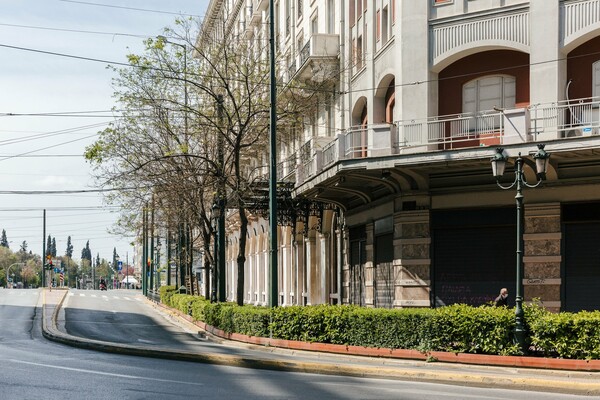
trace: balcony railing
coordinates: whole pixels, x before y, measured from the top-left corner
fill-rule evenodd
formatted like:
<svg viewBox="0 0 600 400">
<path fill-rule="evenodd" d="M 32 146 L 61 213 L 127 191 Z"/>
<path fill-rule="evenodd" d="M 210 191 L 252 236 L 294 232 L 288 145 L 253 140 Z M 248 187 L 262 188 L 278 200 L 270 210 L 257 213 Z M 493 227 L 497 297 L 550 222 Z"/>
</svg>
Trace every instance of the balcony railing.
<svg viewBox="0 0 600 400">
<path fill-rule="evenodd" d="M 422 120 L 398 121 L 399 141 L 400 148 L 412 148 L 425 147 L 430 150 L 439 149 L 449 149 L 461 147 L 498 144 L 504 132 L 504 118 L 501 111 L 490 111 L 481 113 L 471 113 L 433 117 Z"/>
<path fill-rule="evenodd" d="M 597 135 L 600 137 L 600 97 L 531 106 L 527 108 L 520 108 L 431 117 L 420 120 L 404 120 L 391 124 L 380 124 L 352 127 L 339 134 L 333 139 L 326 137 L 313 137 L 300 148 L 298 154 L 298 169 L 296 173 L 296 184 L 299 185 L 341 160 L 380 157 L 401 154 L 421 153 L 475 147 L 515 144 L 541 140 L 556 140 Z"/>
<path fill-rule="evenodd" d="M 345 150 L 344 154 L 346 158 L 358 158 L 380 156 L 395 154 L 397 153 L 398 146 L 396 128 L 394 124 L 378 124 L 376 125 L 356 126 L 349 129 L 345 134 L 344 143 Z"/>
<path fill-rule="evenodd" d="M 329 78 L 332 73 L 338 66 L 337 58 L 340 50 L 339 39 L 339 35 L 333 34 L 313 34 L 300 50 L 297 57 L 298 65 L 297 75 L 302 79 L 310 79 L 322 81 Z M 317 68 L 314 68 L 316 63 Z"/>
<path fill-rule="evenodd" d="M 552 138 L 566 138 L 584 136 L 598 135 L 600 131 L 600 97 L 589 98 L 565 101 L 549 104 L 535 105 L 530 108 L 530 133 L 535 139 L 541 135 Z"/>
</svg>

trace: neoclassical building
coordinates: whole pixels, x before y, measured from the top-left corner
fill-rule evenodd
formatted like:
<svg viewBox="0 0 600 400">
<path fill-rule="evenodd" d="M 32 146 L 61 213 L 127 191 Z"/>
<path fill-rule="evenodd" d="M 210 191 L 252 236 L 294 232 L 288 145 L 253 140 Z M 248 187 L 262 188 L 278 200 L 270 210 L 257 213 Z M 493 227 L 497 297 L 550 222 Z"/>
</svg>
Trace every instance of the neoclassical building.
<svg viewBox="0 0 600 400">
<path fill-rule="evenodd" d="M 600 308 L 600 224 L 600 0 L 277 0 L 275 4 L 277 62 L 282 66 L 281 82 L 330 80 L 331 94 L 304 123 L 295 141 L 280 147 L 278 177 L 292 186 L 291 196 L 305 200 L 291 224 L 279 226 L 279 305 L 352 303 L 372 307 L 433 307 L 452 303 L 483 304 L 493 299 L 504 286 L 514 295 L 516 236 L 515 190 L 501 190 L 492 175 L 490 160 L 500 146 L 510 161 L 501 183 L 508 185 L 514 180 L 514 159 L 521 153 L 525 160 L 524 173 L 530 183 L 537 182 L 532 154 L 541 143 L 551 155 L 549 168 L 540 187 L 524 190 L 524 294 L 527 301 L 538 297 L 548 309 L 573 311 Z M 228 21 L 245 40 L 268 38 L 269 0 L 211 0 L 206 18 Z M 245 303 L 267 304 L 268 222 L 257 216 L 252 218 L 247 251 Z M 232 227 L 227 239 L 227 296 L 234 299 L 238 233 Z"/>
</svg>

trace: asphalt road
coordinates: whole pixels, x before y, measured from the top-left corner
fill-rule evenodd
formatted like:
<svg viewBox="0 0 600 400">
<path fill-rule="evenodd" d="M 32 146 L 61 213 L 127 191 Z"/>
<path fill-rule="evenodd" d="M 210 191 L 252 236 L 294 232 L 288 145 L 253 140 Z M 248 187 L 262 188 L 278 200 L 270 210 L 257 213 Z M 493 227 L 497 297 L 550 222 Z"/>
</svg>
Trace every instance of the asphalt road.
<svg viewBox="0 0 600 400">
<path fill-rule="evenodd" d="M 427 383 L 271 371 L 111 354 L 74 348 L 48 341 L 41 334 L 41 298 L 39 290 L 0 290 L 0 399 L 275 399 L 461 399 L 589 399 L 589 397 L 483 388 L 475 388 Z M 191 346 L 219 346 L 195 338 L 156 314 L 155 310 L 144 301 L 136 299 L 136 293 L 86 291 L 84 296 L 75 291 L 68 301 L 65 315 L 74 319 L 68 322 L 72 335 L 76 332 L 103 339 L 118 338 L 122 341 L 138 344 L 148 340 L 152 346 L 172 345 Z"/>
</svg>

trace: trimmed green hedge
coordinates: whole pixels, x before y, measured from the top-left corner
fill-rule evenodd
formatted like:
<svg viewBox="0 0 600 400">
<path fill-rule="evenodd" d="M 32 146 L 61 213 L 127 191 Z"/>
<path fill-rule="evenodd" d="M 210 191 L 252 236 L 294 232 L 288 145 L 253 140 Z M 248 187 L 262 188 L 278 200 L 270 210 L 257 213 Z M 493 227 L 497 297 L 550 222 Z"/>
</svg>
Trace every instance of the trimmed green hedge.
<svg viewBox="0 0 600 400">
<path fill-rule="evenodd" d="M 415 349 L 423 352 L 439 351 L 507 355 L 519 355 L 521 350 L 512 341 L 515 322 L 514 310 L 503 307 L 473 307 L 460 304 L 434 309 L 393 309 L 367 308 L 349 305 L 337 306 L 323 305 L 268 308 L 246 305 L 241 307 L 233 303 L 211 303 L 203 297 L 177 294 L 174 287 L 163 287 L 161 291 L 161 301 L 171 307 L 228 333 L 240 333 L 250 336 L 271 337 L 280 339 L 382 348 L 401 349 Z M 600 359 L 600 312 L 591 312 L 553 314 L 536 305 L 525 307 L 525 322 L 530 335 L 528 343 L 533 349 L 544 354 L 566 358 Z"/>
<path fill-rule="evenodd" d="M 531 344 L 546 355 L 555 356 L 562 358 L 585 359 L 600 359 L 600 311 L 591 312 L 583 311 L 578 313 L 561 313 L 557 314 L 549 313 L 545 313 L 531 322 Z"/>
</svg>

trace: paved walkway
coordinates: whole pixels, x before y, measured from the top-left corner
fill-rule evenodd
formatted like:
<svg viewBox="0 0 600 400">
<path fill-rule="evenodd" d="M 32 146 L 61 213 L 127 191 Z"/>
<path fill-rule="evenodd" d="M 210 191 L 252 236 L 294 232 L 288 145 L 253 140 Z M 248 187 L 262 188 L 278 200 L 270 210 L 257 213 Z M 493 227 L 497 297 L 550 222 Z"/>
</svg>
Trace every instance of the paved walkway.
<svg viewBox="0 0 600 400">
<path fill-rule="evenodd" d="M 392 359 L 376 357 L 353 356 L 274 348 L 236 342 L 214 338 L 220 344 L 218 353 L 213 345 L 205 346 L 206 341 L 199 340 L 197 351 L 184 351 L 173 349 L 126 345 L 87 339 L 70 335 L 60 329 L 57 325 L 58 310 L 67 292 L 63 290 L 46 291 L 44 292 L 43 317 L 43 332 L 45 337 L 51 340 L 77 347 L 116 353 L 149 357 L 173 359 L 243 367 L 302 372 L 435 382 L 448 384 L 581 394 L 600 396 L 600 373 L 572 371 L 491 366 Z M 152 303 L 158 311 L 182 329 L 199 331 L 198 327 L 173 313 L 168 312 Z"/>
</svg>

